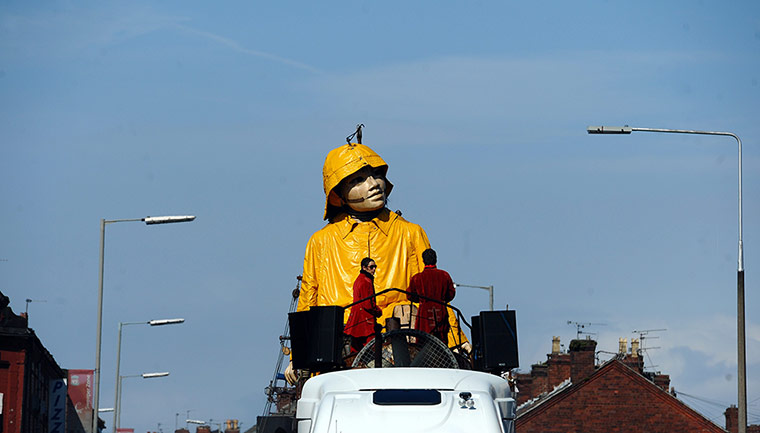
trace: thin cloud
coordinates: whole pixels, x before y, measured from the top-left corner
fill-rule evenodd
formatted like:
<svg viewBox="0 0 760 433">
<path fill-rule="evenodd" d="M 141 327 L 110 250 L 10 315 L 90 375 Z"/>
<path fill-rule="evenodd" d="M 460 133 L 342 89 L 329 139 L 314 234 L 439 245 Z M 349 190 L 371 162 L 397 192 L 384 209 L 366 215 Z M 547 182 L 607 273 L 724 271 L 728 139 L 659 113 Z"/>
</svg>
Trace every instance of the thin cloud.
<svg viewBox="0 0 760 433">
<path fill-rule="evenodd" d="M 25 14 L 6 14 L 0 17 L 0 48 L 7 56 L 12 54 L 16 63 L 20 59 L 41 59 L 45 60 L 77 58 L 101 49 L 111 47 L 169 27 L 189 18 L 157 14 L 150 7 L 123 7 L 117 6 L 113 8 L 99 7 L 65 8 L 58 10 L 32 10 Z"/>
<path fill-rule="evenodd" d="M 199 30 L 183 25 L 175 24 L 175 27 L 187 32 L 203 37 L 228 47 L 236 51 L 246 54 L 274 61 L 314 73 L 321 73 L 321 71 L 307 64 L 261 51 L 245 48 L 235 41 L 209 32 Z"/>
<path fill-rule="evenodd" d="M 68 58 L 78 56 L 89 50 L 108 47 L 165 29 L 176 29 L 209 40 L 245 54 L 265 59 L 317 74 L 322 72 L 310 65 L 262 51 L 249 49 L 231 39 L 184 25 L 190 19 L 186 17 L 164 15 L 156 13 L 150 8 L 140 8 L 96 9 L 75 9 L 56 12 L 44 12 L 25 15 L 14 15 L 8 14 L 0 18 L 0 49 L 25 57 L 49 58 L 54 57 Z"/>
</svg>

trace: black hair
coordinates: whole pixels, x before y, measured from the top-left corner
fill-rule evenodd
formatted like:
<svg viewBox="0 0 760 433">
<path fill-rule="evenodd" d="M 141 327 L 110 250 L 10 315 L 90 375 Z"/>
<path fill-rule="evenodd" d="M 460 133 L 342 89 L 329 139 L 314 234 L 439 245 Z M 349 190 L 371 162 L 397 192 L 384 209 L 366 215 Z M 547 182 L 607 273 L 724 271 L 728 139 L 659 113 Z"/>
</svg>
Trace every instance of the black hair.
<svg viewBox="0 0 760 433">
<path fill-rule="evenodd" d="M 425 265 L 436 265 L 437 261 L 437 255 L 435 251 L 430 248 L 423 251 L 422 255 L 423 261 Z"/>
<path fill-rule="evenodd" d="M 369 264 L 369 263 L 374 261 L 375 260 L 369 257 L 366 257 L 362 259 L 361 264 L 361 268 L 367 267 Z"/>
</svg>

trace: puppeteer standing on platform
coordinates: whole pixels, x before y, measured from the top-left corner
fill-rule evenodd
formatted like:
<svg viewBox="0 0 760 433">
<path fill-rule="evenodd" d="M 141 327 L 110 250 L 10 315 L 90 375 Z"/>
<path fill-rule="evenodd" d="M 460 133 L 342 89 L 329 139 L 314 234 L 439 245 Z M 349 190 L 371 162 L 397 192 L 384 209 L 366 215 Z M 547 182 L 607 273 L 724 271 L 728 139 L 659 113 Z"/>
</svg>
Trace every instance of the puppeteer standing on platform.
<svg viewBox="0 0 760 433">
<path fill-rule="evenodd" d="M 456 293 L 454 284 L 448 272 L 437 268 L 437 253 L 432 249 L 427 249 L 422 254 L 425 267 L 422 272 L 413 276 L 408 287 L 410 301 L 419 302 L 417 319 L 415 328 L 433 335 L 446 342 L 449 329 L 449 325 L 447 309 L 444 304 L 452 301 Z"/>
<path fill-rule="evenodd" d="M 361 270 L 353 285 L 353 300 L 354 304 L 351 308 L 349 317 L 343 332 L 351 337 L 351 352 L 358 352 L 363 348 L 371 336 L 375 335 L 375 327 L 379 326 L 375 319 L 382 314 L 381 310 L 377 307 L 374 296 L 375 292 L 373 282 L 375 277 L 377 266 L 374 260 L 368 257 L 362 260 L 361 265 Z"/>
</svg>

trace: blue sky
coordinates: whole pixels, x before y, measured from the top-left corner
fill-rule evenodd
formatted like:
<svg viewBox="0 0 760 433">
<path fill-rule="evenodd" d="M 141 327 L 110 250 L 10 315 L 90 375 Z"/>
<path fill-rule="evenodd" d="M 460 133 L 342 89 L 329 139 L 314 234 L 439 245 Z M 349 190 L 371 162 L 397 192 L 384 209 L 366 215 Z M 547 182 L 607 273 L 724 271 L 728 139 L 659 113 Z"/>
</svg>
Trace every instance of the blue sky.
<svg viewBox="0 0 760 433">
<path fill-rule="evenodd" d="M 202 2 L 7 2 L 0 5 L 0 195 L 0 285 L 15 311 L 25 311 L 24 299 L 46 300 L 29 305 L 30 324 L 63 368 L 93 368 L 100 219 L 138 218 L 150 215 L 195 214 L 194 223 L 147 227 L 133 222 L 107 226 L 101 406 L 113 406 L 117 323 L 184 316 L 185 325 L 159 328 L 133 326 L 124 331 L 122 374 L 171 370 L 169 378 L 124 383 L 122 424 L 142 431 L 174 428 L 175 413 L 200 419 L 239 418 L 248 429 L 265 407 L 263 389 L 271 378 L 290 296 L 309 236 L 323 225 L 321 169 L 327 151 L 342 144 L 356 123 L 365 123 L 364 142 L 384 156 L 394 187 L 390 207 L 425 228 L 443 266 L 460 284 L 495 285 L 497 305 L 517 309 L 522 370 L 544 360 L 554 334 L 567 346 L 576 329 L 566 321 L 591 322 L 601 350 L 616 351 L 618 337 L 634 338 L 633 330 L 668 329 L 647 342 L 653 368 L 669 375 L 675 389 L 719 403 L 699 409 L 723 426 L 722 408 L 736 401 L 737 151 L 731 138 L 638 133 L 628 136 L 588 136 L 584 129 L 596 124 L 731 131 L 743 139 L 748 384 L 751 422 L 760 423 L 760 333 L 758 283 L 760 130 L 757 119 L 760 96 L 760 6 L 753 2 L 431 2 L 228 2 L 213 5 Z M 461 288 L 455 301 L 469 316 L 488 306 L 485 291 Z"/>
</svg>

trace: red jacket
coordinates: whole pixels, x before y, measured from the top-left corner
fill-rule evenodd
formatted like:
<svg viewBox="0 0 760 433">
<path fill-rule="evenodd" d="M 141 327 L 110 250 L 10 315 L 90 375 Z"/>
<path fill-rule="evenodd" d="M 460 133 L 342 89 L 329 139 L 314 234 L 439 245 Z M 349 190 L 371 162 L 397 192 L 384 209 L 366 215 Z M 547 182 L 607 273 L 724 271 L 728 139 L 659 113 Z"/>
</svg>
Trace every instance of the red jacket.
<svg viewBox="0 0 760 433">
<path fill-rule="evenodd" d="M 379 315 L 381 311 L 377 306 L 374 297 L 359 304 L 352 306 L 348 320 L 345 327 L 345 333 L 357 338 L 370 336 L 374 334 L 374 326 L 376 322 L 376 317 L 369 312 L 372 311 Z M 362 271 L 353 283 L 353 303 L 375 294 L 373 280 L 370 275 Z"/>
<path fill-rule="evenodd" d="M 421 298 L 415 295 L 420 295 L 447 303 L 455 298 L 455 289 L 452 279 L 446 271 L 437 269 L 435 265 L 426 265 L 423 272 L 414 275 L 411 279 L 408 289 L 412 294 L 408 298 L 413 301 L 419 301 L 418 315 L 415 328 L 436 336 L 446 344 L 448 340 L 447 335 L 449 329 L 447 309 L 444 305 Z"/>
</svg>

